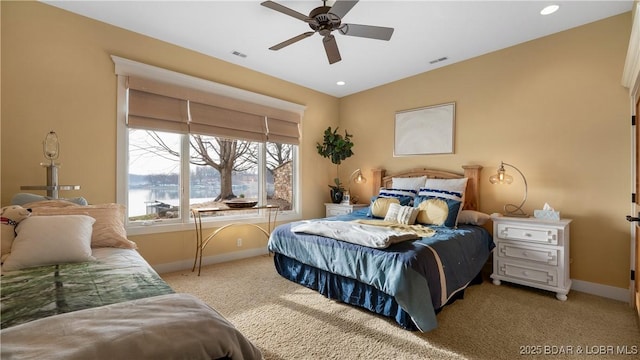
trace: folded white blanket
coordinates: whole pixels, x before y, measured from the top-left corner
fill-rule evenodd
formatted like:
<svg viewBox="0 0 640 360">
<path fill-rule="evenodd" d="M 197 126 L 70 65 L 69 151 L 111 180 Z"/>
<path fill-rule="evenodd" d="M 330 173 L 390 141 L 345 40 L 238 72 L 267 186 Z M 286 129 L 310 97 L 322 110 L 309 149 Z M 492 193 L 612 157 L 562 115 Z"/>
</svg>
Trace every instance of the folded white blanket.
<svg viewBox="0 0 640 360">
<path fill-rule="evenodd" d="M 235 328 L 232 324 L 202 301 L 190 295 L 184 294 L 168 294 L 67 313 L 37 320 L 1 330 L 2 345 L 0 349 L 2 359 L 179 359 L 214 359 L 226 357 L 233 359 L 257 360 L 262 358 L 260 351 Z"/>
<path fill-rule="evenodd" d="M 323 236 L 368 247 L 377 248 L 386 248 L 392 244 L 408 240 L 418 239 L 419 237 L 415 232 L 407 231 L 402 231 L 381 226 L 377 226 L 358 223 L 347 221 L 334 221 L 316 220 L 301 223 L 291 228 L 292 231 L 298 233 L 305 233 Z"/>
</svg>

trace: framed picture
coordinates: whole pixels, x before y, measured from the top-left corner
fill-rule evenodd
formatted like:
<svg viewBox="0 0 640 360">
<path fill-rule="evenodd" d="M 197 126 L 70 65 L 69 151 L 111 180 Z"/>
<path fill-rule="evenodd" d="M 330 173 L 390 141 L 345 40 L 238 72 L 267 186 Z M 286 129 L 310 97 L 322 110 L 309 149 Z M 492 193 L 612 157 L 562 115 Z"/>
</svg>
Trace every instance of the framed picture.
<svg viewBox="0 0 640 360">
<path fill-rule="evenodd" d="M 432 154 L 445 154 L 454 152 L 455 107 L 455 103 L 447 103 L 420 108 L 396 112 L 395 117 L 394 156 L 402 156 Z"/>
</svg>

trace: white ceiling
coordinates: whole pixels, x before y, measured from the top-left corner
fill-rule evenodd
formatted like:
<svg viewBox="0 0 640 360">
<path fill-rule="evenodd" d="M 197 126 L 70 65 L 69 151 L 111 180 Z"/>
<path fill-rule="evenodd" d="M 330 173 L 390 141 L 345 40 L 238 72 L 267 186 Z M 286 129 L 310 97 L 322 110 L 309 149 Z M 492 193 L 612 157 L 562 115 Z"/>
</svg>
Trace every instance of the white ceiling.
<svg viewBox="0 0 640 360">
<path fill-rule="evenodd" d="M 341 97 L 444 66 L 631 10 L 633 0 L 577 1 L 538 0 L 534 1 L 403 1 L 361 0 L 343 17 L 343 23 L 349 23 L 390 27 L 395 29 L 390 42 L 342 35 L 334 31 L 342 58 L 340 62 L 329 65 L 319 33 L 277 51 L 267 50 L 273 45 L 310 30 L 306 23 L 260 5 L 261 1 L 247 0 L 223 1 L 86 1 L 44 1 L 51 5 L 267 74 L 337 97 Z M 306 15 L 314 8 L 322 5 L 322 1 L 274 1 Z M 553 3 L 560 5 L 560 9 L 552 15 L 544 16 L 539 14 L 543 7 Z M 449 59 L 433 64 L 429 62 L 444 57 Z M 244 58 L 233 54 L 234 50 L 246 54 Z M 335 84 L 340 80 L 347 82 L 343 87 Z"/>
</svg>

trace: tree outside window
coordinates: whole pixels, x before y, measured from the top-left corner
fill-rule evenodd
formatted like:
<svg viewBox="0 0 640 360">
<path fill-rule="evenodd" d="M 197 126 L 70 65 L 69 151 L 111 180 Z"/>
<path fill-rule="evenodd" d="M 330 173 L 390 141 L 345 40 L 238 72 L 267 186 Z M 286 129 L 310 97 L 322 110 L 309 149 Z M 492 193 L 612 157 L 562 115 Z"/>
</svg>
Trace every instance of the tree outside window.
<svg viewBox="0 0 640 360">
<path fill-rule="evenodd" d="M 162 221 L 184 217 L 180 209 L 182 189 L 189 188 L 189 207 L 224 207 L 224 200 L 241 197 L 259 200 L 266 199 L 266 204 L 279 205 L 281 210 L 291 210 L 293 199 L 292 163 L 295 145 L 277 143 L 248 141 L 193 134 L 175 134 L 167 132 L 129 129 L 129 175 L 128 204 L 130 221 Z M 238 212 L 220 212 L 215 216 L 225 216 L 238 215 Z M 183 162 L 188 162 L 188 171 L 181 171 Z M 188 141 L 188 151 L 183 151 L 183 141 Z"/>
</svg>

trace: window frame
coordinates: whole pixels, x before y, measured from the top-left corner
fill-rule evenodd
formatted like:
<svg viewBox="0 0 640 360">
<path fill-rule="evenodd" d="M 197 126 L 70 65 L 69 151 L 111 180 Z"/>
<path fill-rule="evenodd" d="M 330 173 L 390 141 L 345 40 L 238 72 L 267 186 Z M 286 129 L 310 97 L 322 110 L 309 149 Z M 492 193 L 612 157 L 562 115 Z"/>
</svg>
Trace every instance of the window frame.
<svg viewBox="0 0 640 360">
<path fill-rule="evenodd" d="M 126 123 L 127 107 L 127 95 L 126 76 L 140 76 L 177 85 L 189 87 L 264 105 L 280 109 L 299 113 L 302 117 L 305 107 L 300 105 L 202 79 L 122 58 L 111 55 L 117 77 L 117 145 L 116 186 L 117 203 L 128 205 L 129 128 Z M 184 195 L 189 193 L 189 182 L 183 176 L 189 176 L 189 161 L 184 161 L 186 155 L 188 159 L 189 146 L 188 134 L 182 137 L 181 174 L 181 190 L 180 207 L 188 211 L 181 211 L 181 217 L 175 221 L 169 220 L 156 223 L 134 223 L 125 218 L 125 226 L 128 235 L 135 235 L 194 230 L 194 221 L 190 214 L 189 207 L 190 197 Z M 295 145 L 292 156 L 293 164 L 293 192 L 292 210 L 278 211 L 277 221 L 293 221 L 301 219 L 301 205 L 299 145 Z M 268 222 L 268 214 L 266 210 L 259 210 L 257 215 L 230 215 L 224 216 L 219 219 L 208 218 L 203 220 L 202 224 L 203 228 L 213 228 L 239 222 L 258 224 Z M 266 179 L 266 156 L 263 143 L 259 154 L 263 159 L 262 165 L 259 169 L 259 179 Z M 261 183 L 261 187 L 267 186 Z"/>
</svg>

